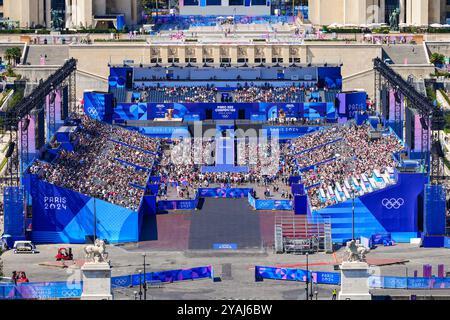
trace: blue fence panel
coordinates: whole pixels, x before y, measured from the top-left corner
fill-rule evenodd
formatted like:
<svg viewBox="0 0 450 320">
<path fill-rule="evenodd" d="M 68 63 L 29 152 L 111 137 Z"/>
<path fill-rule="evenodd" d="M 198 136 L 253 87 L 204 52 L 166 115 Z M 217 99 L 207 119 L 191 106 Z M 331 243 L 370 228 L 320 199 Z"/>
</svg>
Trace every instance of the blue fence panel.
<svg viewBox="0 0 450 320">
<path fill-rule="evenodd" d="M 16 285 L 0 285 L 0 299 L 52 299 L 59 298 L 57 299 L 79 298 L 82 292 L 82 282 L 75 283 L 61 282 L 44 282 L 42 283 L 27 283 Z"/>
</svg>

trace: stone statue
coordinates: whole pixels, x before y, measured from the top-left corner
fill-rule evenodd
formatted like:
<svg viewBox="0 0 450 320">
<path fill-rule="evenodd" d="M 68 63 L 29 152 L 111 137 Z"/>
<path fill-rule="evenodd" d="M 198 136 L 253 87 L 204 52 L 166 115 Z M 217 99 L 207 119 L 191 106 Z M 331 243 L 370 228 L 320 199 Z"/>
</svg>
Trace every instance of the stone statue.
<svg viewBox="0 0 450 320">
<path fill-rule="evenodd" d="M 391 14 L 389 18 L 390 30 L 393 31 L 399 31 L 399 21 L 400 11 L 397 7 Z"/>
<path fill-rule="evenodd" d="M 347 242 L 346 251 L 348 254 L 347 258 L 347 262 L 364 262 L 365 260 L 365 256 L 370 250 L 371 249 L 367 248 L 355 240 L 352 240 Z"/>
<path fill-rule="evenodd" d="M 63 17 L 64 13 L 64 12 L 60 10 L 53 10 L 52 8 L 51 13 L 51 25 L 53 30 L 59 30 L 63 29 L 64 19 Z"/>
<path fill-rule="evenodd" d="M 99 263 L 106 262 L 107 256 L 108 258 L 108 254 L 106 251 L 106 246 L 104 241 L 99 239 L 96 239 L 93 245 L 86 246 L 84 250 L 86 259 L 92 261 L 90 262 Z"/>
</svg>

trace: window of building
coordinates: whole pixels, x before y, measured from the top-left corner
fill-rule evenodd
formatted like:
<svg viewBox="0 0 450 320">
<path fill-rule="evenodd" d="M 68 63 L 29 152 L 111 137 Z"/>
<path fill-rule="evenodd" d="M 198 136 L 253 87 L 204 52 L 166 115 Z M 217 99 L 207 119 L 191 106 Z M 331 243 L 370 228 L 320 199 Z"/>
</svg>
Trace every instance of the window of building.
<svg viewBox="0 0 450 320">
<path fill-rule="evenodd" d="M 244 5 L 244 0 L 229 0 L 229 5 L 232 6 L 240 6 Z"/>
<path fill-rule="evenodd" d="M 400 8 L 400 5 L 399 0 L 386 0 L 385 5 L 385 21 L 388 21 L 389 23 L 389 18 L 393 12 L 395 10 Z"/>
<path fill-rule="evenodd" d="M 263 6 L 267 5 L 267 0 L 252 0 L 251 4 L 254 5 L 265 5 Z"/>
<path fill-rule="evenodd" d="M 190 57 L 192 58 L 187 57 L 189 58 L 185 58 L 185 63 L 197 63 L 197 59 L 195 58 Z"/>
<path fill-rule="evenodd" d="M 255 63 L 265 63 L 266 61 L 266 59 L 264 58 L 255 58 Z"/>
<path fill-rule="evenodd" d="M 206 0 L 206 5 L 209 6 L 221 6 L 221 0 Z"/>
<path fill-rule="evenodd" d="M 300 63 L 301 61 L 301 59 L 296 57 L 292 57 L 290 58 L 289 59 L 289 63 Z"/>
<path fill-rule="evenodd" d="M 238 58 L 237 61 L 239 63 L 248 63 L 248 58 Z"/>
<path fill-rule="evenodd" d="M 151 58 L 150 61 L 152 63 L 162 63 L 162 58 Z"/>
<path fill-rule="evenodd" d="M 199 0 L 184 0 L 184 6 L 198 6 L 199 4 Z"/>
<path fill-rule="evenodd" d="M 212 58 L 203 58 L 203 63 L 214 63 L 214 59 Z"/>
<path fill-rule="evenodd" d="M 169 63 L 179 63 L 179 58 L 171 57 L 169 57 L 168 60 Z"/>
<path fill-rule="evenodd" d="M 272 63 L 283 63 L 283 58 L 281 58 L 273 57 L 272 59 Z"/>
</svg>

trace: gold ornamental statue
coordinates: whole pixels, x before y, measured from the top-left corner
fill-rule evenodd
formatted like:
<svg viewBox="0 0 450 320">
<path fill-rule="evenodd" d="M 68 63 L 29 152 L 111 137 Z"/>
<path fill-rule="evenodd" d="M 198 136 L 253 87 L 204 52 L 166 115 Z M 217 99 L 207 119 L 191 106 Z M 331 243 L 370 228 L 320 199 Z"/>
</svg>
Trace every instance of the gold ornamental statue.
<svg viewBox="0 0 450 320">
<path fill-rule="evenodd" d="M 173 113 L 174 109 L 168 109 L 167 118 L 168 120 L 172 120 L 173 116 Z"/>
<path fill-rule="evenodd" d="M 282 109 L 280 110 L 279 111 L 279 118 L 283 123 L 286 118 L 286 114 L 284 110 Z"/>
</svg>

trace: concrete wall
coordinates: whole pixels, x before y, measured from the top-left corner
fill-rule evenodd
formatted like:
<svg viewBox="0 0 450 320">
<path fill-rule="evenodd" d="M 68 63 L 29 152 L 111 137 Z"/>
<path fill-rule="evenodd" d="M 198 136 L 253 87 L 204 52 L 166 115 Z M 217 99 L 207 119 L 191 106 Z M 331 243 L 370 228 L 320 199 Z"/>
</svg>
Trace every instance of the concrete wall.
<svg viewBox="0 0 450 320">
<path fill-rule="evenodd" d="M 21 28 L 28 28 L 32 26 L 40 24 L 40 25 L 44 25 L 44 0 L 4 0 L 3 11 L 5 19 L 6 17 L 13 21 L 18 21 Z"/>
<path fill-rule="evenodd" d="M 429 55 L 436 52 L 440 53 L 446 56 L 446 57 L 450 57 L 450 41 L 446 41 L 448 42 L 427 42 L 426 44 L 428 51 Z"/>
<path fill-rule="evenodd" d="M 334 23 L 343 24 L 354 24 L 358 25 L 376 22 L 382 23 L 389 21 L 385 21 L 385 1 L 381 0 L 379 5 L 377 0 L 309 0 L 309 18 L 312 23 L 318 25 L 329 25 Z M 406 23 L 412 25 L 425 25 L 435 23 L 445 23 L 446 9 L 446 0 L 403 0 L 401 7 L 402 13 L 406 15 Z M 378 14 L 374 14 L 373 6 L 379 7 Z M 400 22 L 404 21 L 403 14 L 400 18 Z M 374 21 L 373 15 L 377 17 L 378 21 Z"/>
<path fill-rule="evenodd" d="M 123 60 L 134 60 L 136 64 L 141 62 L 146 64 L 150 64 L 150 46 L 144 45 L 138 45 L 120 44 L 110 45 L 104 44 L 106 45 L 76 45 L 70 46 L 69 52 L 69 56 L 78 60 L 78 69 L 106 78 L 109 73 L 108 63 L 115 64 L 123 63 Z"/>
<path fill-rule="evenodd" d="M 373 65 L 373 59 L 382 56 L 382 47 L 378 45 L 363 45 L 355 44 L 351 45 L 347 44 L 332 45 L 322 44 L 316 44 L 312 45 L 306 45 L 306 51 L 308 62 L 315 63 L 330 63 L 343 64 L 342 69 L 343 78 L 369 68 Z"/>
<path fill-rule="evenodd" d="M 76 78 L 76 91 L 78 100 L 82 99 L 84 90 L 89 90 L 108 91 L 108 83 L 107 78 L 99 77 L 86 72 L 81 71 L 77 71 Z M 46 79 L 57 70 L 58 70 L 59 66 L 20 66 L 16 68 L 16 72 L 22 75 L 23 78 L 25 78 L 34 83 L 38 83 L 40 79 Z"/>
<path fill-rule="evenodd" d="M 370 67 L 362 71 L 352 75 L 343 78 L 343 90 L 348 91 L 358 89 L 364 89 L 372 100 L 374 97 L 375 78 L 373 69 Z M 434 73 L 434 67 L 431 65 L 391 65 L 394 71 L 401 75 L 406 81 L 409 75 L 413 75 L 415 79 L 422 79 L 429 78 L 430 73 Z"/>
<path fill-rule="evenodd" d="M 103 78 L 95 76 L 85 72 L 77 71 L 76 78 L 76 86 L 77 84 L 76 92 L 78 100 L 82 99 L 84 91 L 87 90 L 103 91 L 108 92 L 108 83 L 107 78 Z"/>
<path fill-rule="evenodd" d="M 343 76 L 348 76 L 371 67 L 374 57 L 381 57 L 382 50 L 380 45 L 358 45 L 340 44 L 336 45 L 322 44 L 290 45 L 286 44 L 272 45 L 259 45 L 249 44 L 247 45 L 239 45 L 246 53 L 249 58 L 249 65 L 255 64 L 254 59 L 256 54 L 262 54 L 266 59 L 267 64 L 272 64 L 272 57 L 278 56 L 283 58 L 283 65 L 289 65 L 289 57 L 299 57 L 302 63 L 312 63 L 316 64 L 323 63 L 338 64 L 343 63 Z M 125 60 L 133 60 L 137 63 L 149 64 L 152 58 L 161 58 L 161 64 L 167 64 L 171 47 L 166 45 L 120 44 L 97 44 L 93 45 L 70 45 L 69 56 L 78 60 L 79 69 L 103 77 L 107 77 L 109 72 L 108 63 L 115 64 L 121 64 Z M 238 45 L 226 45 L 222 46 L 216 45 L 181 45 L 177 47 L 175 57 L 179 58 L 182 65 L 188 52 L 192 53 L 197 59 L 197 64 L 202 64 L 203 57 L 213 57 L 217 66 L 224 53 L 231 58 L 232 64 L 237 62 L 237 54 L 243 50 L 237 50 Z"/>
</svg>

